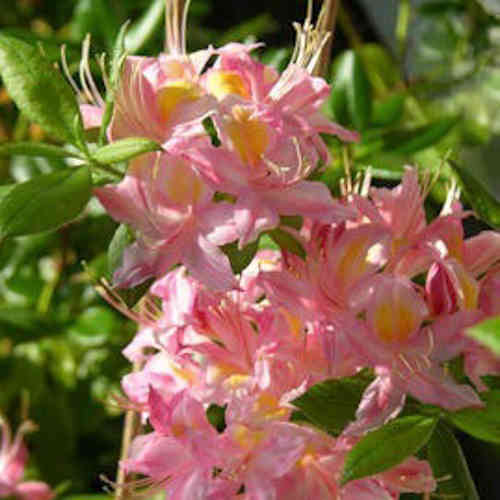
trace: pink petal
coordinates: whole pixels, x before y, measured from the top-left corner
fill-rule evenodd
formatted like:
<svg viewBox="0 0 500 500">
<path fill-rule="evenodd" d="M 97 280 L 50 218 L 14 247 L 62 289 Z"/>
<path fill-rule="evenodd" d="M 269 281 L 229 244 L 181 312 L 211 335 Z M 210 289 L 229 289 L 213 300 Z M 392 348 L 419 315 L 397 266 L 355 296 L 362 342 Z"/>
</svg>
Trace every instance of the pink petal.
<svg viewBox="0 0 500 500">
<path fill-rule="evenodd" d="M 86 104 L 82 104 L 80 107 L 80 111 L 82 116 L 84 128 L 87 129 L 96 128 L 101 126 L 102 118 L 104 112 L 103 108 L 96 106 Z"/>
</svg>

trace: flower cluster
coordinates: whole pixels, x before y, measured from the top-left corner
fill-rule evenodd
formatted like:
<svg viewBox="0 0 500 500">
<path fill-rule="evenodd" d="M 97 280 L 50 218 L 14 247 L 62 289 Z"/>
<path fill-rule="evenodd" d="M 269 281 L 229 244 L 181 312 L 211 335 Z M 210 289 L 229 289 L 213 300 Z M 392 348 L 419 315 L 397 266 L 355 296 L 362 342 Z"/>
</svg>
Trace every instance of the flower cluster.
<svg viewBox="0 0 500 500">
<path fill-rule="evenodd" d="M 319 134 L 333 134 L 344 140 L 356 140 L 357 135 L 329 122 L 319 111 L 330 90 L 327 83 L 313 74 L 326 37 L 307 21 L 297 28 L 298 42 L 292 60 L 282 76 L 249 55 L 254 46 L 234 44 L 186 55 L 184 37 L 186 15 L 177 2 L 167 2 L 167 52 L 156 58 L 129 57 L 125 61 L 109 132 L 110 141 L 138 135 L 160 141 L 163 150 L 134 160 L 122 182 L 95 190 L 102 204 L 115 219 L 133 228 L 137 239 L 127 250 L 113 280 L 120 286 L 133 286 L 151 277 L 158 278 L 150 290 L 139 332 L 124 354 L 141 368 L 122 379 L 128 407 L 138 412 L 153 431 L 135 438 L 129 455 L 121 464 L 125 471 L 146 476 L 135 485 L 164 489 L 168 498 L 227 499 L 396 499 L 404 492 L 431 493 L 437 485 L 428 462 L 413 457 L 382 473 L 342 485 L 341 477 L 346 455 L 364 434 L 399 416 L 408 397 L 452 411 L 484 405 L 477 392 L 485 389 L 480 376 L 500 372 L 500 361 L 464 334 L 465 329 L 491 315 L 500 313 L 500 234 L 487 231 L 466 240 L 461 221 L 470 214 L 463 211 L 454 188 L 439 217 L 427 224 L 424 208 L 425 195 L 415 170 L 407 169 L 400 185 L 393 189 L 370 188 L 369 180 L 335 201 L 324 183 L 307 180 L 320 162 L 328 162 L 328 150 Z M 352 422 L 336 438 L 294 419 L 292 401 L 320 381 L 359 374 L 364 368 L 373 375 Z M 262 248 L 244 271 L 236 277 L 220 246 L 236 242 L 240 250 L 278 226 L 305 249 L 305 259 L 284 249 Z M 476 387 L 456 382 L 444 364 L 463 355 L 465 373 Z M 86 106 L 83 111 L 88 126 L 98 123 L 103 109 Z M 301 228 L 280 226 L 281 216 L 300 216 Z M 206 132 L 207 119 L 214 127 L 216 138 Z"/>
<path fill-rule="evenodd" d="M 48 484 L 36 481 L 22 481 L 24 470 L 28 457 L 28 452 L 23 441 L 23 435 L 34 429 L 33 424 L 28 421 L 24 422 L 18 430 L 14 438 L 12 438 L 10 427 L 4 419 L 0 416 L 0 428 L 2 432 L 0 444 L 0 498 L 13 497 L 20 500 L 50 500 L 55 497 Z"/>
</svg>

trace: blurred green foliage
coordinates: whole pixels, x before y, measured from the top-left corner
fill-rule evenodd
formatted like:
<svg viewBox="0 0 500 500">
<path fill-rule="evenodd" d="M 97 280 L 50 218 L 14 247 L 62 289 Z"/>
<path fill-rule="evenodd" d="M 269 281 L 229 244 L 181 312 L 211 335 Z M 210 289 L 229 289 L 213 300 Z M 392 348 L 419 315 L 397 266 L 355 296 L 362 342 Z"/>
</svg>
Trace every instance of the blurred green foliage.
<svg viewBox="0 0 500 500">
<path fill-rule="evenodd" d="M 414 164 L 436 176 L 430 206 L 441 204 L 454 175 L 461 182 L 466 196 L 488 225 L 500 225 L 500 176 L 496 173 L 500 143 L 500 23 L 486 0 L 430 0 L 423 2 L 396 1 L 397 26 L 389 27 L 395 34 L 393 45 L 383 45 L 379 33 L 388 28 L 371 22 L 373 12 L 356 2 L 344 2 L 335 37 L 332 68 L 327 76 L 334 88 L 324 111 L 342 124 L 359 130 L 362 138 L 357 145 L 343 146 L 334 139 L 329 141 L 334 160 L 321 177 L 335 192 L 347 161 L 354 174 L 370 167 L 376 182 L 390 184 L 400 179 L 405 164 Z M 29 474 L 61 487 L 61 493 L 102 492 L 99 473 L 113 479 L 118 461 L 122 419 L 112 395 L 119 393 L 119 379 L 130 369 L 120 352 L 133 335 L 135 326 L 108 306 L 95 291 L 93 278 L 108 275 L 108 247 L 118 227 L 93 199 L 76 221 L 53 232 L 5 240 L 0 247 L 0 408 L 15 422 L 26 411 L 42 430 L 29 437 L 32 459 Z M 112 50 L 119 28 L 127 18 L 133 21 L 124 45 L 132 52 L 156 54 L 163 48 L 163 0 L 68 0 L 62 3 L 45 0 L 18 0 L 0 11 L 0 29 L 42 49 L 51 61 L 60 61 L 60 46 L 64 42 L 71 72 L 77 71 L 83 37 L 91 33 L 93 55 Z M 236 41 L 264 40 L 269 45 L 258 52 L 263 61 L 282 70 L 290 57 L 293 33 L 289 22 L 302 19 L 306 2 L 281 0 L 235 3 L 210 0 L 192 0 L 188 37 L 190 49 Z M 18 155 L 0 157 L 0 184 L 5 185 L 60 171 L 72 160 L 56 157 L 44 158 Z M 18 112 L 4 89 L 0 86 L 0 141 L 50 140 L 46 132 Z M 500 453 L 493 445 L 481 445 L 467 437 L 464 449 L 473 451 L 472 465 L 481 495 L 494 490 L 495 469 Z M 393 9 L 394 3 L 373 2 L 371 9 Z M 70 496 L 74 500 L 107 498 L 103 496 Z M 486 210 L 478 209 L 477 200 L 487 200 Z M 473 223 L 467 229 L 473 233 L 483 226 Z M 490 455 L 497 459 L 488 464 Z"/>
</svg>

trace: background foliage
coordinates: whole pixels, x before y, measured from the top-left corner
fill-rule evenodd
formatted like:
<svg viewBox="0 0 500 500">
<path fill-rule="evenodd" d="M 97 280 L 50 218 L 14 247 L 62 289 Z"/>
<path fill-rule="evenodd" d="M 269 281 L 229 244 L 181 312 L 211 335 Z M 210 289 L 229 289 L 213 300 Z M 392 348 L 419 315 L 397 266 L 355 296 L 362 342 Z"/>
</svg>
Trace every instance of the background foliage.
<svg viewBox="0 0 500 500">
<path fill-rule="evenodd" d="M 500 141 L 500 22 L 494 15 L 496 2 L 471 0 L 387 1 L 344 2 L 339 18 L 333 51 L 334 60 L 329 78 L 333 78 L 332 98 L 324 110 L 338 121 L 362 132 L 362 142 L 348 149 L 334 140 L 330 144 L 335 159 L 322 178 L 335 191 L 347 160 L 354 172 L 372 167 L 377 183 L 390 185 L 400 179 L 405 163 L 415 164 L 438 177 L 428 205 L 430 215 L 439 209 L 454 170 L 461 180 L 466 199 L 490 226 L 500 228 L 500 176 L 496 173 Z M 99 473 L 114 478 L 121 437 L 122 417 L 112 396 L 119 391 L 118 380 L 130 368 L 119 353 L 134 334 L 134 325 L 110 308 L 95 292 L 94 278 L 109 275 L 107 250 L 117 226 L 92 199 L 77 219 L 53 232 L 2 240 L 0 250 L 0 408 L 15 422 L 28 413 L 42 430 L 29 437 L 33 457 L 29 473 L 43 478 L 66 495 L 103 491 Z M 133 20 L 126 45 L 130 51 L 156 55 L 163 45 L 162 0 L 69 0 L 61 3 L 44 0 L 20 0 L 0 12 L 1 33 L 12 33 L 35 47 L 40 46 L 51 61 L 60 60 L 60 45 L 65 43 L 71 70 L 76 71 L 84 36 L 91 33 L 93 55 L 111 51 L 122 22 Z M 291 22 L 303 18 L 305 1 L 272 0 L 234 3 L 211 0 L 193 0 L 189 22 L 190 49 L 237 40 L 264 40 L 268 45 L 258 53 L 265 61 L 283 69 L 293 42 Z M 4 197 L 3 185 L 30 180 L 42 174 L 62 175 L 69 159 L 5 154 L 1 142 L 12 140 L 52 141 L 50 126 L 39 127 L 17 111 L 4 88 L 0 86 L 0 198 Z M 500 485 L 495 472 L 500 462 L 500 447 L 458 434 L 481 496 L 487 498 Z M 476 221 L 466 228 L 473 234 L 483 226 Z M 437 436 L 449 443 L 452 438 L 444 428 Z"/>
</svg>

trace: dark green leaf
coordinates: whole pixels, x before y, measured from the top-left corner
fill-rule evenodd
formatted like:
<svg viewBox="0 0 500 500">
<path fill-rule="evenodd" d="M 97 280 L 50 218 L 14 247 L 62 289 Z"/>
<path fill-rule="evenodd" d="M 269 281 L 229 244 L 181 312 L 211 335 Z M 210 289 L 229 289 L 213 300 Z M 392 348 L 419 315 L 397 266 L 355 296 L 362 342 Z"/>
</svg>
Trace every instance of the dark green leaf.
<svg viewBox="0 0 500 500">
<path fill-rule="evenodd" d="M 267 232 L 267 233 L 278 246 L 282 249 L 297 255 L 303 259 L 307 258 L 306 257 L 306 253 L 303 247 L 299 241 L 293 236 L 288 232 L 278 228 Z"/>
<path fill-rule="evenodd" d="M 7 336 L 12 340 L 16 342 L 26 342 L 39 339 L 44 336 L 49 335 L 54 333 L 49 322 L 40 315 L 31 309 L 10 306 L 0 308 L 0 337 Z"/>
<path fill-rule="evenodd" d="M 143 154 L 160 150 L 161 146 L 156 142 L 145 138 L 133 137 L 120 140 L 107 145 L 100 148 L 94 152 L 93 157 L 99 164 L 108 164 L 117 163 L 129 160 L 135 157 Z"/>
<path fill-rule="evenodd" d="M 220 433 L 224 431 L 226 427 L 225 416 L 226 406 L 220 406 L 215 404 L 211 404 L 206 411 L 206 415 L 208 420 L 213 427 Z"/>
<path fill-rule="evenodd" d="M 449 498 L 455 498 L 458 500 L 479 500 L 479 496 L 476 489 L 463 453 L 461 448 L 453 433 L 445 424 L 439 423 L 436 427 L 427 447 L 427 457 L 431 465 L 434 477 L 439 479 L 437 491 L 435 493 L 437 497 Z"/>
<path fill-rule="evenodd" d="M 70 86 L 51 63 L 42 55 L 38 47 L 32 45 L 8 35 L 0 34 L 0 72 L 9 94 L 23 113 L 31 120 L 39 124 L 42 128 L 55 137 L 64 141 L 76 143 L 75 126 L 79 129 L 84 130 L 76 98 Z"/>
<path fill-rule="evenodd" d="M 231 267 L 234 274 L 240 274 L 252 261 L 259 247 L 259 242 L 257 239 L 240 250 L 237 242 L 232 242 L 221 247 L 222 251 L 226 254 L 230 261 Z"/>
<path fill-rule="evenodd" d="M 467 169 L 462 167 L 455 162 L 449 160 L 449 162 L 458 176 L 467 199 L 477 216 L 496 229 L 500 229 L 500 202 L 487 191 L 483 186 Z"/>
<path fill-rule="evenodd" d="M 304 394 L 292 402 L 293 405 L 300 409 L 312 423 L 324 430 L 334 435 L 340 434 L 349 423 L 355 419 L 355 413 L 358 407 L 363 393 L 369 383 L 369 381 L 359 377 L 347 377 L 340 379 L 330 380 L 317 384 L 312 387 Z"/>
<path fill-rule="evenodd" d="M 265 52 L 261 58 L 262 62 L 275 68 L 280 73 L 284 71 L 289 62 L 291 55 L 291 50 L 288 48 L 281 48 L 277 49 L 270 49 Z"/>
<path fill-rule="evenodd" d="M 372 119 L 371 121 L 372 125 L 382 127 L 389 126 L 401 120 L 404 110 L 405 96 L 401 94 L 395 94 L 381 101 L 375 101 L 373 109 Z"/>
<path fill-rule="evenodd" d="M 80 167 L 58 171 L 50 174 L 39 176 L 32 180 L 15 185 L 0 202 L 0 238 L 36 233 L 54 229 L 73 219 L 83 210 L 91 196 L 91 182 L 90 171 L 88 167 Z"/>
<path fill-rule="evenodd" d="M 371 86 L 360 57 L 353 51 L 346 51 L 335 66 L 336 71 L 332 81 L 333 87 L 330 100 L 331 110 L 338 121 L 343 124 L 349 126 L 353 126 L 358 130 L 364 130 L 370 123 L 372 108 L 372 93 Z"/>
<path fill-rule="evenodd" d="M 37 142 L 11 142 L 9 143 L 4 143 L 0 144 L 0 156 L 9 155 L 18 155 L 42 157 L 61 158 L 71 157 L 72 158 L 82 158 L 78 153 L 68 151 L 60 147 L 48 144 Z"/>
<path fill-rule="evenodd" d="M 429 440 L 437 423 L 437 419 L 421 416 L 408 416 L 392 421 L 378 429 L 367 434 L 351 449 L 346 458 L 341 483 L 344 484 L 350 481 L 380 473 L 401 463 L 407 458 L 418 452 Z"/>
<path fill-rule="evenodd" d="M 427 2 L 420 6 L 418 10 L 420 14 L 427 15 L 438 15 L 450 13 L 460 13 L 465 11 L 466 7 L 463 1 L 457 0 L 432 0 Z"/>
<path fill-rule="evenodd" d="M 450 131 L 459 121 L 459 117 L 449 117 L 438 120 L 427 125 L 410 130 L 400 130 L 388 133 L 383 136 L 384 150 L 393 153 L 412 154 L 436 144 L 447 135 Z"/>
<path fill-rule="evenodd" d="M 85 347 L 95 347 L 104 344 L 110 337 L 117 323 L 117 317 L 109 308 L 101 306 L 95 306 L 87 309 L 81 314 L 71 326 L 68 331 L 70 338 L 79 344 Z"/>
<path fill-rule="evenodd" d="M 300 216 L 280 216 L 280 224 L 286 226 L 290 227 L 294 229 L 299 230 L 302 228 L 303 222 L 303 218 Z"/>
<path fill-rule="evenodd" d="M 212 145 L 215 147 L 219 147 L 221 144 L 221 142 L 218 136 L 218 134 L 212 119 L 211 117 L 206 117 L 202 122 L 202 124 L 205 130 L 210 137 Z"/>
<path fill-rule="evenodd" d="M 481 398 L 486 405 L 486 408 L 470 408 L 447 414 L 450 421 L 457 427 L 463 431 L 479 439 L 495 443 L 500 444 L 500 390 L 494 390 L 480 394 Z"/>
<path fill-rule="evenodd" d="M 494 390 L 500 390 L 500 376 L 490 375 L 486 375 L 481 377 L 481 379 L 483 382 L 489 389 Z"/>
<path fill-rule="evenodd" d="M 118 30 L 116 16 L 110 8 L 109 4 L 104 0 L 79 0 L 74 11 L 72 27 L 73 35 L 77 40 L 81 40 L 89 33 L 98 34 L 108 47 L 112 47 L 114 39 Z"/>
<path fill-rule="evenodd" d="M 500 356 L 500 315 L 492 318 L 489 318 L 467 329 L 466 333 L 478 342 L 492 351 L 495 355 Z"/>
</svg>

